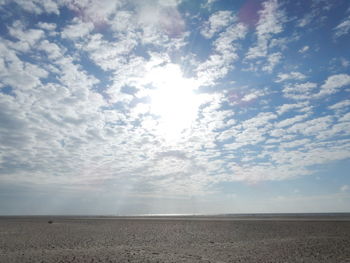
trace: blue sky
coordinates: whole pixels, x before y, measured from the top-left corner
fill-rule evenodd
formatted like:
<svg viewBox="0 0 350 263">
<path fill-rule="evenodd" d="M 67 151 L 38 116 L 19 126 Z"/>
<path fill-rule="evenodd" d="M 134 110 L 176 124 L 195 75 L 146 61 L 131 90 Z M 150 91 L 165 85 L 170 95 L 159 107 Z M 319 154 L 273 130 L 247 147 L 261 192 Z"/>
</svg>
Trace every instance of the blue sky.
<svg viewBox="0 0 350 263">
<path fill-rule="evenodd" d="M 201 1 L 179 0 L 113 1 L 81 0 L 0 0 L 0 214 L 115 214 L 301 212 L 350 212 L 350 52 L 350 2 L 345 0 L 277 1 L 240 0 L 234 1 L 207 0 Z"/>
</svg>

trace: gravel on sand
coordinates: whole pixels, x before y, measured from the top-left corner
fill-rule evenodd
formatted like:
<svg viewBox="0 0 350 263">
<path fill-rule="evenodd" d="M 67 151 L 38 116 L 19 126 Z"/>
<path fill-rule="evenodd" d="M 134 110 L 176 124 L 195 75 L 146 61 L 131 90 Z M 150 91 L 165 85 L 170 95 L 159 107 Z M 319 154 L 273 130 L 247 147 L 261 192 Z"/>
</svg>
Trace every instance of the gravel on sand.
<svg viewBox="0 0 350 263">
<path fill-rule="evenodd" d="M 113 217 L 109 218 L 69 217 L 0 217 L 0 262 L 318 262 L 330 263 L 335 262 L 350 262 L 350 220 L 330 220 L 283 218 L 251 219 L 237 218 L 233 220 L 225 218 L 195 218 L 187 217 L 133 218 Z"/>
</svg>

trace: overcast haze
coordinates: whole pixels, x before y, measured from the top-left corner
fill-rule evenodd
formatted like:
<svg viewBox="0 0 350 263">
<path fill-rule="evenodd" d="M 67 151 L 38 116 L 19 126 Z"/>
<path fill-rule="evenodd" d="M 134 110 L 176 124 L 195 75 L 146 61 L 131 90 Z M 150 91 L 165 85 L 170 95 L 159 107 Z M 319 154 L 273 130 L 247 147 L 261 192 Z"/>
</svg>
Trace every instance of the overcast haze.
<svg viewBox="0 0 350 263">
<path fill-rule="evenodd" d="M 115 1 L 103 0 L 18 0 L 14 1 L 0 0 L 0 214 L 98 214 L 201 213 L 306 212 L 350 212 L 350 2 L 346 0 L 266 0 L 205 1 L 178 0 Z"/>
</svg>

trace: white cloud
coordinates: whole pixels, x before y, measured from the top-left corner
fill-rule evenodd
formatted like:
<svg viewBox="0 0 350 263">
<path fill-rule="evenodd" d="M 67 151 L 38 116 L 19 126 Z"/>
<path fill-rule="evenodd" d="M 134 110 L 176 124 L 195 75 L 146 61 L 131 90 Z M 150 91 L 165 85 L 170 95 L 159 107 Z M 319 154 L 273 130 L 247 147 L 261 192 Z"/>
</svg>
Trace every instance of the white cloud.
<svg viewBox="0 0 350 263">
<path fill-rule="evenodd" d="M 114 32 L 119 33 L 121 33 L 122 37 L 125 33 L 130 32 L 128 33 L 134 32 L 138 25 L 138 20 L 135 13 L 131 11 L 123 10 L 119 10 L 117 11 L 116 11 L 114 16 L 110 21 L 110 25 Z"/>
<path fill-rule="evenodd" d="M 16 21 L 9 29 L 9 31 L 10 35 L 16 38 L 21 42 L 27 44 L 29 45 L 27 46 L 32 46 L 36 44 L 44 35 L 44 31 L 36 29 L 32 29 L 26 30 L 24 25 L 19 21 Z"/>
<path fill-rule="evenodd" d="M 325 131 L 330 128 L 333 122 L 333 117 L 329 116 L 324 116 L 326 117 L 320 117 L 295 124 L 287 129 L 288 132 L 295 133 L 299 133 L 308 136 L 316 135 L 320 135 L 321 132 Z"/>
<path fill-rule="evenodd" d="M 256 90 L 256 91 L 246 94 L 241 100 L 245 102 L 247 102 L 257 99 L 259 97 L 263 96 L 265 93 L 264 92 L 260 90 Z"/>
<path fill-rule="evenodd" d="M 67 0 L 65 4 L 69 7 L 68 8 L 76 12 L 84 21 L 89 22 L 97 26 L 108 22 L 110 18 L 117 9 L 119 7 L 123 4 L 124 1 L 120 0 L 111 1 L 107 0 L 95 0 L 77 1 Z"/>
<path fill-rule="evenodd" d="M 307 77 L 305 75 L 299 72 L 291 72 L 289 73 L 279 73 L 277 77 L 279 78 L 275 80 L 277 81 L 275 82 L 282 82 L 288 80 L 303 80 Z"/>
<path fill-rule="evenodd" d="M 9 0 L 5 0 L 1 2 L 0 3 L 1 4 L 6 4 L 15 2 L 18 5 L 23 9 L 29 12 L 35 13 L 36 14 L 40 14 L 45 13 L 43 12 L 50 13 L 59 14 L 59 6 L 57 2 L 52 0 L 17 0 L 13 1 Z"/>
<path fill-rule="evenodd" d="M 75 39 L 84 37 L 90 33 L 93 29 L 93 24 L 89 22 L 83 22 L 77 18 L 76 17 L 73 21 L 73 24 L 69 25 L 65 27 L 61 34 L 63 38 L 66 38 L 74 40 Z"/>
<path fill-rule="evenodd" d="M 333 94 L 339 91 L 342 87 L 350 85 L 350 75 L 346 74 L 338 74 L 328 77 L 327 79 L 323 85 L 321 86 L 320 91 L 318 94 L 316 94 L 317 97 L 321 97 L 327 95 Z"/>
<path fill-rule="evenodd" d="M 285 113 L 290 111 L 290 110 L 303 108 L 307 106 L 308 104 L 305 102 L 299 102 L 301 103 L 288 104 L 284 104 L 280 106 L 278 106 L 277 111 L 278 114 L 281 115 Z"/>
<path fill-rule="evenodd" d="M 241 23 L 236 23 L 226 28 L 226 30 L 219 34 L 219 37 L 214 41 L 213 45 L 216 52 L 210 56 L 207 60 L 200 64 L 199 64 L 197 69 L 198 73 L 198 78 L 201 80 L 203 85 L 212 85 L 216 80 L 221 78 L 225 76 L 233 66 L 232 64 L 238 57 L 237 53 L 237 48 L 235 42 L 245 37 L 247 32 L 247 27 Z"/>
<path fill-rule="evenodd" d="M 259 21 L 256 28 L 257 39 L 257 43 L 255 47 L 251 47 L 248 52 L 246 56 L 247 59 L 255 59 L 261 57 L 266 57 L 268 49 L 268 44 L 274 34 L 275 35 L 281 33 L 283 29 L 283 23 L 285 19 L 285 13 L 281 10 L 277 0 L 270 0 L 263 3 L 263 9 L 259 12 L 260 16 Z"/>
<path fill-rule="evenodd" d="M 281 58 L 282 60 L 282 56 L 281 52 L 275 52 L 277 53 L 273 53 L 269 55 L 268 55 L 267 59 L 267 63 L 266 65 L 262 67 L 262 70 L 266 71 L 270 73 L 274 70 L 275 66 L 280 63 Z"/>
<path fill-rule="evenodd" d="M 283 128 L 287 126 L 289 126 L 295 123 L 303 121 L 303 120 L 309 116 L 306 115 L 297 115 L 291 118 L 285 119 L 277 123 L 276 122 L 276 127 L 279 128 Z"/>
<path fill-rule="evenodd" d="M 334 160 L 340 160 L 345 159 L 349 157 L 349 152 L 345 151 L 343 146 L 341 144 L 337 143 L 316 144 L 311 142 L 303 141 L 305 144 L 300 141 L 292 147 L 298 147 L 295 150 L 287 149 L 280 150 L 271 154 L 271 159 L 283 167 L 290 165 L 295 169 L 301 168 L 304 172 L 308 173 L 312 170 L 304 169 L 311 165 L 315 165 L 320 164 Z M 348 146 L 348 142 L 341 142 L 344 143 Z M 298 144 L 301 146 L 296 146 Z"/>
<path fill-rule="evenodd" d="M 283 51 L 284 51 L 288 50 L 290 42 L 291 43 L 300 40 L 301 35 L 296 33 L 293 34 L 293 35 L 286 37 L 277 37 L 273 38 L 270 40 L 269 49 L 277 49 L 277 48 Z"/>
<path fill-rule="evenodd" d="M 296 140 L 289 142 L 284 142 L 280 144 L 280 147 L 285 148 L 293 148 L 303 146 L 308 144 L 309 142 L 310 144 L 310 139 L 299 139 L 301 140 Z"/>
<path fill-rule="evenodd" d="M 314 18 L 315 15 L 314 12 L 312 13 L 310 13 L 306 15 L 298 21 L 298 25 L 296 26 L 300 27 L 304 27 L 309 24 L 310 24 L 310 23 Z"/>
<path fill-rule="evenodd" d="M 236 49 L 232 44 L 236 41 L 244 38 L 247 32 L 247 29 L 245 25 L 241 23 L 239 23 L 229 27 L 223 32 L 219 35 L 219 37 L 215 40 L 213 44 L 214 44 L 215 50 L 224 55 L 228 56 L 232 53 L 234 53 Z"/>
<path fill-rule="evenodd" d="M 346 192 L 350 190 L 350 186 L 348 185 L 343 185 L 340 187 L 340 191 L 342 192 Z"/>
<path fill-rule="evenodd" d="M 147 1 L 136 1 L 137 11 L 136 15 L 137 19 L 137 24 L 138 28 L 141 32 L 140 40 L 145 44 L 157 45 L 162 48 L 167 45 L 173 48 L 179 48 L 184 45 L 183 40 L 186 36 L 185 27 L 185 22 L 181 14 L 175 6 L 150 5 Z"/>
<path fill-rule="evenodd" d="M 208 10 L 209 11 L 211 11 L 214 3 L 218 1 L 219 0 L 205 0 L 207 1 L 203 1 L 205 2 L 201 4 L 201 8 L 204 8 Z"/>
<path fill-rule="evenodd" d="M 337 38 L 338 38 L 349 33 L 350 29 L 350 17 L 347 17 L 346 19 L 334 28 L 335 34 L 334 32 L 334 37 Z"/>
<path fill-rule="evenodd" d="M 39 22 L 38 25 L 38 27 L 45 30 L 52 31 L 56 29 L 57 25 L 53 23 Z"/>
<path fill-rule="evenodd" d="M 180 0 L 158 0 L 158 3 L 163 6 L 170 7 L 175 7 L 182 1 Z"/>
<path fill-rule="evenodd" d="M 308 51 L 310 47 L 306 45 L 306 46 L 303 47 L 298 50 L 299 53 L 304 53 Z"/>
<path fill-rule="evenodd" d="M 312 82 L 305 82 L 307 83 L 295 84 L 291 84 L 285 85 L 285 87 L 283 89 L 284 97 L 293 99 L 298 100 L 305 100 L 310 99 L 315 90 L 317 86 L 317 84 Z"/>
<path fill-rule="evenodd" d="M 253 127 L 259 127 L 268 124 L 270 120 L 277 118 L 277 117 L 274 113 L 270 112 L 261 112 L 256 116 L 247 120 L 245 120 L 242 124 L 242 125 L 244 128 Z"/>
<path fill-rule="evenodd" d="M 44 69 L 36 65 L 27 62 L 23 62 L 22 60 L 18 58 L 14 51 L 3 45 L 0 45 L 0 50 L 4 51 L 2 53 L 1 58 L 8 62 L 6 66 L 4 66 L 0 72 L 0 76 L 4 84 L 19 89 L 24 90 L 28 90 L 37 86 L 41 84 L 40 79 L 48 77 L 48 72 Z"/>
<path fill-rule="evenodd" d="M 48 58 L 54 60 L 61 58 L 63 55 L 63 53 L 60 47 L 54 43 L 50 42 L 47 40 L 42 40 L 38 46 L 38 49 L 43 51 L 46 52 Z"/>
<path fill-rule="evenodd" d="M 236 19 L 230 11 L 219 11 L 214 13 L 209 17 L 208 21 L 204 23 L 203 27 L 200 32 L 204 37 L 208 38 L 212 38 L 215 34 L 219 32 L 236 20 Z"/>
<path fill-rule="evenodd" d="M 349 122 L 350 120 L 350 113 L 347 113 L 338 120 L 341 122 Z"/>
<path fill-rule="evenodd" d="M 11 84 L 16 97 L 1 94 L 2 104 L 7 110 L 3 111 L 3 123 L 1 133 L 5 135 L 6 144 L 1 143 L 2 147 L 6 147 L 6 153 L 2 155 L 3 160 L 18 160 L 13 164 L 11 169 L 9 161 L 1 167 L 3 175 L 17 174 L 10 177 L 12 181 L 21 178 L 25 181 L 29 181 L 24 175 L 25 173 L 23 169 L 28 168 L 27 172 L 37 171 L 30 179 L 31 182 L 36 182 L 50 180 L 45 174 L 60 174 L 61 176 L 55 182 L 63 181 L 67 173 L 77 173 L 80 168 L 73 167 L 79 163 L 78 159 L 84 155 L 82 151 L 89 151 L 87 142 L 91 135 L 90 143 L 103 139 L 102 132 L 97 129 L 100 117 L 99 108 L 104 104 L 99 93 L 90 92 L 91 85 L 95 82 L 71 62 L 73 61 L 66 57 L 54 63 L 58 66 L 59 84 L 41 82 L 40 78 L 48 74 L 36 66 L 31 65 L 16 58 L 9 49 L 4 54 L 12 57 L 13 63 L 18 65 L 16 69 L 16 82 Z M 30 77 L 35 79 L 35 83 L 27 80 L 19 81 L 30 71 Z M 14 144 L 16 139 L 19 147 L 13 148 L 10 143 Z M 72 155 L 68 163 L 66 158 L 70 151 Z M 9 67 L 7 73 L 8 76 L 13 68 Z M 16 132 L 10 126 L 16 125 Z M 45 48 L 50 43 L 46 42 Z M 62 52 L 58 46 L 58 52 Z M 90 158 L 86 155 L 86 161 Z M 40 163 L 34 160 L 41 160 Z M 46 70 L 50 68 L 45 66 Z M 78 176 L 72 182 L 76 181 Z"/>
<path fill-rule="evenodd" d="M 342 101 L 341 101 L 328 107 L 329 109 L 336 110 L 344 110 L 348 107 L 350 106 L 350 100 L 344 100 Z"/>
<path fill-rule="evenodd" d="M 123 38 L 116 42 L 110 42 L 105 40 L 101 34 L 92 34 L 87 40 L 82 47 L 84 51 L 88 52 L 90 58 L 100 67 L 105 70 L 111 70 L 111 69 L 120 71 L 120 74 L 116 75 L 120 78 L 126 79 L 131 76 L 126 75 L 126 71 L 131 70 L 135 72 L 141 68 L 137 65 L 145 61 L 140 57 L 132 57 L 129 59 L 129 63 L 126 63 L 126 57 L 137 44 L 137 40 L 131 37 L 127 37 Z"/>
<path fill-rule="evenodd" d="M 346 58 L 342 58 L 341 57 L 340 62 L 342 66 L 343 67 L 347 68 L 350 64 L 349 60 L 345 59 Z"/>
<path fill-rule="evenodd" d="M 280 7 L 277 0 L 270 0 L 263 3 L 263 8 L 259 13 L 260 16 L 259 21 L 257 27 L 257 34 L 261 36 L 265 36 L 271 34 L 277 34 L 281 32 L 283 28 L 282 25 L 284 14 L 285 13 L 280 10 Z"/>
</svg>

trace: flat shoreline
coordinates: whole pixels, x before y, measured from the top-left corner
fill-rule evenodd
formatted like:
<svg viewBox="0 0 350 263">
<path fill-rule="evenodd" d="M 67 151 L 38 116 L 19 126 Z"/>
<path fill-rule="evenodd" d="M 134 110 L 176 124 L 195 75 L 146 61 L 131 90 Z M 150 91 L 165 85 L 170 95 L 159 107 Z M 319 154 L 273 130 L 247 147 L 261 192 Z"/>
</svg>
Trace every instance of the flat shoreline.
<svg viewBox="0 0 350 263">
<path fill-rule="evenodd" d="M 281 214 L 275 213 L 264 213 L 260 214 L 229 214 L 207 215 L 132 215 L 126 215 L 122 216 L 112 215 L 10 215 L 0 216 L 0 220 L 18 220 L 41 219 L 56 218 L 62 220 L 62 219 L 73 220 L 196 220 L 219 221 L 237 221 L 244 220 L 261 221 L 259 220 L 268 221 L 350 221 L 350 213 L 285 213 Z"/>
</svg>

